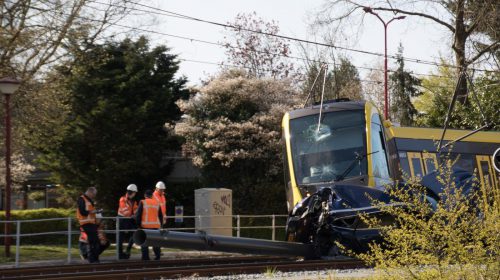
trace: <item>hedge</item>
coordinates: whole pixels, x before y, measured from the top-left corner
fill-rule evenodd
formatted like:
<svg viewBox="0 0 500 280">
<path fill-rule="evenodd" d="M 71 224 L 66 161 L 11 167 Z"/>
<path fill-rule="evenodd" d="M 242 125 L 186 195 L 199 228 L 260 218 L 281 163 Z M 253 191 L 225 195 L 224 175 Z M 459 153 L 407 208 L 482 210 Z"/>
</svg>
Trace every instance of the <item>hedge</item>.
<svg viewBox="0 0 500 280">
<path fill-rule="evenodd" d="M 43 209 L 21 210 L 15 210 L 11 211 L 11 220 L 32 220 L 52 218 L 58 218 L 75 217 L 75 209 L 69 209 L 45 208 Z M 51 221 L 31 222 L 21 223 L 21 234 L 48 232 L 63 231 L 67 231 L 67 220 L 61 220 L 59 221 Z M 43 236 L 23 237 L 21 238 L 21 242 L 25 244 L 42 244 L 40 243 L 49 244 L 56 244 L 68 239 L 65 235 L 41 235 Z M 11 223 L 11 233 L 15 235 L 16 229 L 16 225 Z M 0 211 L 0 220 L 5 220 L 5 211 Z M 73 220 L 73 229 L 77 230 L 75 218 Z M 3 237 L 0 241 L 3 245 Z"/>
</svg>

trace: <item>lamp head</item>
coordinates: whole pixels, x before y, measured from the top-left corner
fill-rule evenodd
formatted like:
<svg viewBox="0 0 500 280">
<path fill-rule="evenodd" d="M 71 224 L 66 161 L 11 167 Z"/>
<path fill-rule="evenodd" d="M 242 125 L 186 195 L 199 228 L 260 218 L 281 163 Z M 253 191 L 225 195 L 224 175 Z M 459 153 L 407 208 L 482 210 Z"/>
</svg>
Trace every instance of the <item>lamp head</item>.
<svg viewBox="0 0 500 280">
<path fill-rule="evenodd" d="M 20 84 L 20 82 L 14 78 L 11 78 L 8 77 L 0 79 L 0 93 L 5 94 L 12 94 L 19 88 Z"/>
</svg>

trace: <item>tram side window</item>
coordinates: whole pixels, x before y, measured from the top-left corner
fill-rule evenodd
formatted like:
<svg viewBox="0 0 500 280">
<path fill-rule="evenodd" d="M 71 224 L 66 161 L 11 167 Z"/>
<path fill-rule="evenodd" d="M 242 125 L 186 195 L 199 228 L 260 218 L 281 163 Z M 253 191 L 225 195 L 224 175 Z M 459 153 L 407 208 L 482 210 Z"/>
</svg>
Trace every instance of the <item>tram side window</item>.
<svg viewBox="0 0 500 280">
<path fill-rule="evenodd" d="M 423 159 L 424 161 L 426 174 L 428 174 L 436 170 L 437 166 L 436 157 L 436 155 L 432 153 L 423 153 Z"/>
<path fill-rule="evenodd" d="M 410 165 L 411 176 L 414 177 L 422 177 L 425 173 L 425 171 L 422 160 L 422 154 L 419 152 L 407 152 L 408 157 Z"/>
<path fill-rule="evenodd" d="M 429 173 L 435 171 L 435 169 L 434 160 L 431 158 L 426 158 L 425 160 L 426 170 L 427 168 L 427 173 Z"/>
<path fill-rule="evenodd" d="M 482 185 L 486 187 L 486 186 L 490 186 L 490 187 L 495 185 L 494 177 L 492 176 L 490 159 L 489 156 L 483 155 L 477 155 L 477 160 L 479 171 L 480 180 Z"/>
<path fill-rule="evenodd" d="M 456 159 L 455 167 L 459 167 L 470 172 L 473 172 L 474 170 L 473 159 L 473 155 L 469 154 L 454 154 L 453 156 L 452 154 L 452 159 Z"/>
<path fill-rule="evenodd" d="M 403 175 L 403 178 L 411 176 L 411 173 L 409 164 L 406 152 L 401 152 L 399 153 L 400 165 L 401 171 L 403 172 L 402 177 Z"/>
<path fill-rule="evenodd" d="M 383 132 L 380 120 L 380 116 L 377 114 L 373 114 L 371 121 L 371 139 L 372 149 L 373 171 L 373 176 L 380 178 L 389 178 L 388 164 L 386 154 L 385 146 L 383 142 Z"/>
<path fill-rule="evenodd" d="M 418 158 L 412 158 L 411 160 L 412 162 L 414 174 L 415 177 L 421 177 L 423 176 L 423 172 L 420 159 Z"/>
<path fill-rule="evenodd" d="M 492 186 L 491 178 L 489 177 L 491 177 L 489 173 L 489 166 L 488 162 L 482 161 L 481 162 L 481 167 L 483 180 L 490 186 Z"/>
</svg>

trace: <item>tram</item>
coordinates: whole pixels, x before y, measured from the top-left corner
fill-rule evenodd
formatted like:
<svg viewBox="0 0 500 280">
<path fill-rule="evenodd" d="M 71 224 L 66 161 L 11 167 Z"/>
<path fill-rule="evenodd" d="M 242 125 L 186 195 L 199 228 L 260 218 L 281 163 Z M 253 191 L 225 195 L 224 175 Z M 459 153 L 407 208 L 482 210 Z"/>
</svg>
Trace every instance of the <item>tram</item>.
<svg viewBox="0 0 500 280">
<path fill-rule="evenodd" d="M 368 186 L 374 188 L 396 180 L 402 181 L 406 175 L 413 177 L 421 177 L 435 170 L 438 165 L 436 142 L 441 137 L 442 129 L 394 126 L 390 121 L 384 121 L 381 114 L 372 103 L 361 101 L 326 102 L 320 116 L 319 105 L 287 112 L 282 119 L 283 140 L 285 144 L 284 159 L 288 211 L 309 194 L 318 191 L 324 184 L 341 181 L 345 184 Z M 448 147 L 441 153 L 446 154 L 450 153 L 456 160 L 456 165 L 470 172 L 478 171 L 481 183 L 498 187 L 500 180 L 500 173 L 494 169 L 492 155 L 500 146 L 500 131 L 488 131 L 478 132 Z M 469 131 L 461 130 L 447 130 L 444 139 L 445 144 L 464 135 Z"/>
<path fill-rule="evenodd" d="M 478 132 L 450 145 L 454 140 L 466 135 L 470 131 L 458 130 L 448 130 L 443 139 L 444 148 L 438 153 L 435 142 L 441 138 L 442 130 L 438 129 L 407 127 L 399 127 L 383 119 L 380 113 L 372 103 L 361 101 L 350 101 L 342 99 L 324 102 L 322 107 L 317 104 L 285 113 L 282 122 L 284 152 L 285 184 L 289 217 L 287 224 L 287 240 L 306 243 L 317 243 L 318 255 L 331 255 L 331 236 L 333 230 L 336 240 L 356 251 L 366 250 L 368 243 L 379 238 L 378 230 L 365 227 L 358 218 L 360 212 L 384 215 L 372 205 L 370 197 L 383 202 L 392 203 L 384 190 L 385 185 L 403 181 L 409 177 L 422 177 L 437 169 L 442 154 L 456 159 L 455 165 L 471 173 L 477 170 L 481 183 L 499 189 L 500 173 L 494 169 L 492 155 L 500 146 L 500 132 Z M 326 226 L 325 239 L 321 240 L 321 222 L 326 219 L 322 213 L 327 213 L 333 223 Z M 439 194 L 430 191 L 428 195 L 438 198 Z"/>
</svg>

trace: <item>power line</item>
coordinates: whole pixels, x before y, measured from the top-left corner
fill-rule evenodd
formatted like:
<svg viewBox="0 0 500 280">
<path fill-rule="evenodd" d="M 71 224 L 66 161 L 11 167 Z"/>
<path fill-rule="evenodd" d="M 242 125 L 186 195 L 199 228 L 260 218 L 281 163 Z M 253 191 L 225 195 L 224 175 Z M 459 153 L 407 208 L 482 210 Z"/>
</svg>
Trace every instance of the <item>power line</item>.
<svg viewBox="0 0 500 280">
<path fill-rule="evenodd" d="M 117 23 L 107 23 L 110 25 L 133 30 L 155 34 L 185 40 L 192 42 L 196 42 L 211 45 L 227 48 L 238 49 L 242 50 L 243 48 L 231 45 L 232 44 L 225 44 L 217 42 L 213 42 L 190 37 L 183 36 L 157 31 L 136 27 L 129 26 Z M 246 50 L 247 51 L 255 53 L 260 53 L 278 56 L 290 59 L 301 60 L 301 61 L 319 63 L 325 63 L 336 67 L 336 64 L 331 62 L 327 62 L 295 56 L 284 55 L 280 53 L 271 53 L 263 51 L 255 50 Z M 452 78 L 444 76 L 433 74 L 427 74 L 412 72 L 412 74 L 420 76 L 440 77 L 441 78 L 452 79 Z M 374 68 L 370 67 L 352 65 L 357 68 L 366 70 L 383 72 L 383 69 Z M 76 17 L 87 20 L 94 21 L 98 22 L 99 20 L 92 19 L 80 16 Z M 388 72 L 396 72 L 393 70 L 388 70 Z M 91 8 L 102 11 L 94 7 Z M 96 3 L 101 3 L 96 1 L 92 1 Z M 146 12 L 148 12 L 144 10 L 137 10 Z M 118 7 L 124 7 L 123 5 Z"/>
<path fill-rule="evenodd" d="M 237 68 L 252 69 L 249 67 L 244 67 L 236 65 L 220 63 L 208 61 L 190 59 L 178 58 L 179 62 L 180 61 L 195 63 L 204 64 L 218 66 L 228 68 L 235 67 L 233 68 Z M 379 81 L 367 79 L 359 79 L 360 82 L 378 84 L 383 85 L 384 81 Z M 449 87 L 436 85 L 434 87 L 446 89 L 454 89 L 453 85 Z M 262 71 L 263 72 L 272 72 L 272 70 L 259 68 L 258 70 Z M 419 86 L 423 88 L 425 87 Z"/>
<path fill-rule="evenodd" d="M 243 48 L 231 45 L 232 44 L 225 44 L 217 42 L 213 42 L 190 37 L 183 36 L 156 31 L 135 27 L 114 23 L 108 22 L 109 25 L 144 32 L 160 35 L 162 35 L 174 38 L 186 40 L 193 42 L 197 42 L 226 48 L 238 49 L 243 50 Z M 301 61 L 318 63 L 320 64 L 325 63 L 331 65 L 335 67 L 337 65 L 334 63 L 321 61 L 313 59 L 309 59 L 301 57 L 284 55 L 280 53 L 271 53 L 263 51 L 255 50 L 245 50 L 256 53 L 261 53 L 278 56 L 290 59 L 301 60 Z M 92 2 L 104 5 L 108 5 L 121 8 L 126 8 L 137 11 L 146 12 L 150 12 L 161 15 L 165 15 L 164 13 L 148 10 L 144 10 L 111 3 L 103 3 L 98 1 L 92 0 Z M 438 77 L 448 79 L 452 79 L 452 78 L 440 75 L 432 74 L 427 74 L 412 72 L 413 75 L 421 76 Z M 366 70 L 383 72 L 383 69 L 373 68 L 364 66 L 360 66 L 352 65 L 357 68 Z M 81 16 L 75 16 L 78 18 L 91 21 L 102 22 L 99 20 L 93 19 Z M 136 4 L 140 6 L 151 7 L 142 4 L 129 1 L 129 3 Z M 107 12 L 103 10 L 99 9 L 95 7 L 88 7 L 98 11 Z M 186 16 L 175 15 L 175 17 L 181 18 L 185 18 Z M 388 72 L 396 72 L 393 70 L 388 70 Z"/>
<path fill-rule="evenodd" d="M 170 37 L 185 40 L 192 42 L 196 42 L 201 43 L 227 48 L 239 49 L 243 49 L 243 48 L 235 46 L 229 44 L 225 44 L 217 42 L 213 42 L 194 38 L 190 37 L 183 36 L 157 31 L 136 27 L 111 22 L 107 22 L 108 25 L 115 26 L 132 30 L 138 31 Z M 252 50 L 246 50 L 255 53 L 262 53 L 269 54 L 302 61 L 320 63 L 325 63 L 331 65 L 336 66 L 336 64 L 330 62 L 326 62 L 317 60 L 294 56 L 289 56 L 278 53 L 269 53 L 264 51 Z M 452 78 L 444 76 L 434 74 L 430 74 L 416 73 L 412 72 L 412 74 L 422 76 L 440 77 L 441 78 L 452 79 Z M 360 66 L 352 65 L 357 68 L 362 69 L 373 71 L 378 71 L 383 72 L 384 70 L 370 67 Z M 102 22 L 99 20 L 82 16 L 75 16 L 78 18 L 85 20 L 97 22 Z M 124 6 L 109 3 L 105 5 L 109 5 L 126 8 Z M 101 10 L 95 7 L 89 7 L 102 12 L 106 12 L 103 10 Z M 135 9 L 136 11 L 150 12 L 150 11 Z M 106 4 L 101 2 L 96 1 L 92 1 L 92 2 L 102 4 Z M 388 72 L 396 72 L 393 70 L 388 70 Z M 231 67 L 242 67 L 234 65 Z M 209 64 L 215 64 L 213 63 L 206 63 Z M 487 70 L 480 70 L 483 71 L 489 71 Z M 243 67 L 248 69 L 248 67 Z M 145 6 L 140 4 L 138 5 Z"/>
<path fill-rule="evenodd" d="M 258 34 L 304 43 L 327 47 L 337 49 L 382 57 L 384 57 L 384 54 L 370 51 L 338 46 L 331 44 L 317 42 L 309 40 L 282 35 L 278 34 L 274 34 L 262 31 L 249 29 L 241 27 L 203 19 L 190 16 L 166 10 L 132 1 L 127 2 L 150 9 L 149 10 L 145 10 L 134 8 L 129 8 L 138 11 L 155 13 L 155 14 L 178 18 L 200 22 L 241 31 L 241 30 Z M 416 58 L 402 57 L 405 61 L 436 66 L 443 66 L 453 68 L 459 68 L 458 66 L 434 62 Z M 486 72 L 496 72 L 498 71 L 481 69 L 468 68 L 472 70 Z M 119 5 L 94 1 L 96 3 L 107 5 L 119 6 Z M 397 59 L 397 56 L 393 55 L 388 55 L 389 58 Z"/>
</svg>

